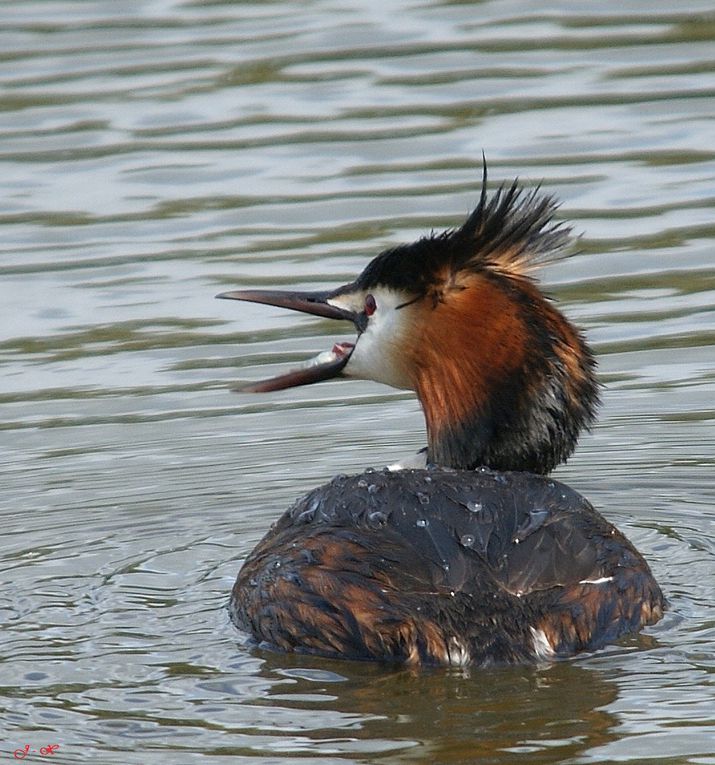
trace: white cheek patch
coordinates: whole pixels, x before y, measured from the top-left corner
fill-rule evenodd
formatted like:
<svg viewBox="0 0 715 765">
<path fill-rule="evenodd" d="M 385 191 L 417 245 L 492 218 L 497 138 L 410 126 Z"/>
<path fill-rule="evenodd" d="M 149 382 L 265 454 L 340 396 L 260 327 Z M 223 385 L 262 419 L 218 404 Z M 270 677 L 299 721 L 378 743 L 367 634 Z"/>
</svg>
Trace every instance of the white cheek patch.
<svg viewBox="0 0 715 765">
<path fill-rule="evenodd" d="M 412 390 L 413 386 L 407 371 L 407 360 L 405 356 L 405 340 L 410 329 L 415 330 L 410 325 L 411 311 L 406 307 L 398 310 L 398 306 L 410 302 L 409 294 L 378 287 L 370 291 L 376 302 L 376 310 L 369 318 L 367 327 L 358 339 L 349 361 L 344 370 L 344 376 L 362 379 L 367 379 L 386 384 L 396 388 Z M 339 307 L 354 311 L 364 311 L 365 294 L 332 297 L 329 302 Z"/>
</svg>

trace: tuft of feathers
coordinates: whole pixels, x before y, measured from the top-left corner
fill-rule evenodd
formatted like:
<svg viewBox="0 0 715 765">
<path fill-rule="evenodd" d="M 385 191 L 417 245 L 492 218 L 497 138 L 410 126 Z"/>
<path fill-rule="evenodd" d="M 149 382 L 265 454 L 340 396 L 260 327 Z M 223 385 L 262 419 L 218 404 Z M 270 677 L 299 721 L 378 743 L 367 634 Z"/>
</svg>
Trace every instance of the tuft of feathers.
<svg viewBox="0 0 715 765">
<path fill-rule="evenodd" d="M 553 196 L 541 193 L 540 187 L 527 192 L 516 179 L 510 186 L 501 185 L 489 199 L 487 195 L 487 168 L 485 162 L 479 203 L 461 227 L 423 237 L 416 242 L 391 248 L 377 256 L 350 287 L 367 290 L 381 285 L 423 296 L 434 291 L 436 285 L 459 273 L 493 272 L 511 278 L 521 279 L 540 266 L 564 257 L 571 238 L 571 228 L 560 222 L 553 222 L 559 205 Z"/>
</svg>

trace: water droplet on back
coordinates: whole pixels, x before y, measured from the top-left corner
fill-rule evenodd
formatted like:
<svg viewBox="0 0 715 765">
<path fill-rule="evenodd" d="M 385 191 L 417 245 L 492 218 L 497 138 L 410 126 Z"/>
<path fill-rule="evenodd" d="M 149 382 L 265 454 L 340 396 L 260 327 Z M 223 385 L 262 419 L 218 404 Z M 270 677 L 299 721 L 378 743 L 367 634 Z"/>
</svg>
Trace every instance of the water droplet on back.
<svg viewBox="0 0 715 765">
<path fill-rule="evenodd" d="M 319 497 L 313 497 L 305 509 L 303 510 L 297 515 L 296 520 L 303 523 L 309 523 L 313 520 L 316 513 L 321 508 L 321 501 Z"/>
<path fill-rule="evenodd" d="M 374 511 L 369 513 L 367 517 L 368 525 L 374 528 L 382 527 L 386 524 L 387 520 L 387 516 L 384 512 L 380 511 Z"/>
<path fill-rule="evenodd" d="M 296 521 L 302 523 L 309 523 L 314 519 L 315 511 L 314 509 L 310 507 L 304 510 L 297 516 Z"/>
</svg>

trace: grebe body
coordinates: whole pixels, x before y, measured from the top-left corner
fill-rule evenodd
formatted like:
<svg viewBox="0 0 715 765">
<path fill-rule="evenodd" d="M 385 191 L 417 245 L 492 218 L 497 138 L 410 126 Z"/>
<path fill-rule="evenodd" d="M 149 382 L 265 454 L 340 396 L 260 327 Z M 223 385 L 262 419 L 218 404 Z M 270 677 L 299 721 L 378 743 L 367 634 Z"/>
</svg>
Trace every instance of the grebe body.
<svg viewBox="0 0 715 765">
<path fill-rule="evenodd" d="M 424 469 L 372 470 L 353 477 L 340 476 L 307 494 L 282 516 L 246 560 L 232 591 L 229 609 L 233 622 L 260 643 L 282 650 L 419 665 L 459 665 L 550 660 L 597 648 L 658 620 L 667 604 L 644 559 L 628 540 L 575 491 L 545 475 L 571 454 L 580 431 L 591 424 L 598 399 L 593 357 L 581 334 L 541 292 L 529 273 L 534 267 L 561 255 L 570 231 L 552 220 L 556 204 L 537 192 L 526 194 L 515 184 L 486 198 L 486 170 L 480 203 L 462 227 L 378 254 L 354 282 L 329 292 L 305 293 L 249 290 L 225 293 L 221 297 L 276 305 L 324 317 L 352 321 L 359 335 L 355 343 L 340 343 L 306 367 L 244 388 L 261 393 L 339 376 L 367 378 L 416 392 L 425 415 L 428 442 Z"/>
<path fill-rule="evenodd" d="M 376 659 L 412 665 L 428 664 L 461 665 L 548 660 L 598 648 L 659 618 L 663 605 L 662 596 L 642 557 L 621 533 L 594 510 L 584 498 L 563 484 L 525 472 L 458 471 L 435 469 L 400 471 L 378 470 L 351 477 L 341 476 L 309 493 L 286 512 L 248 558 L 233 589 L 229 612 L 237 626 L 267 645 L 285 650 L 359 659 Z"/>
</svg>

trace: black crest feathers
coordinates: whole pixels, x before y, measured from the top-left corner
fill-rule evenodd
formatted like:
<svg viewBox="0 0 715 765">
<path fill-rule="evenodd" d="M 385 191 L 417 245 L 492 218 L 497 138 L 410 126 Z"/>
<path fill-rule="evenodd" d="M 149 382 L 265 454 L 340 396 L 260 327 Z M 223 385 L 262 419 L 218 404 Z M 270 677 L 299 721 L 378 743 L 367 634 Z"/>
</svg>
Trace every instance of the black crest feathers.
<svg viewBox="0 0 715 765">
<path fill-rule="evenodd" d="M 411 244 L 397 246 L 378 255 L 350 287 L 368 289 L 381 285 L 422 295 L 427 294 L 449 274 L 454 275 L 460 272 L 492 271 L 507 277 L 522 278 L 540 266 L 563 257 L 571 237 L 571 228 L 553 220 L 558 204 L 554 197 L 541 193 L 539 188 L 527 192 L 516 180 L 510 186 L 502 185 L 489 198 L 487 194 L 487 170 L 485 162 L 480 202 L 461 227 L 424 237 Z"/>
</svg>

